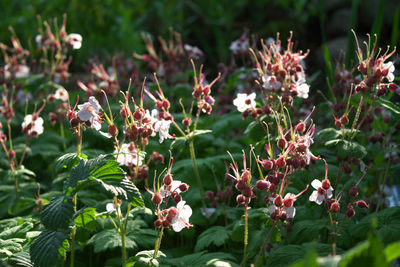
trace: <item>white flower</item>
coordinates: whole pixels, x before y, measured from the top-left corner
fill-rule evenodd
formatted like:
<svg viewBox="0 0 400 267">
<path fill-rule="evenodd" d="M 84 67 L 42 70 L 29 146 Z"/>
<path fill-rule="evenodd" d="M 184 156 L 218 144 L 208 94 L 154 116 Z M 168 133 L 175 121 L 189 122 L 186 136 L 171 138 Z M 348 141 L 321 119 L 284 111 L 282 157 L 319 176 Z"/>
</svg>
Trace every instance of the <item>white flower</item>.
<svg viewBox="0 0 400 267">
<path fill-rule="evenodd" d="M 392 82 L 393 81 L 395 77 L 394 76 L 395 67 L 392 61 L 389 62 L 384 64 L 383 63 L 383 68 L 386 69 L 388 69 L 388 75 L 387 73 L 386 77 L 389 82 Z"/>
<path fill-rule="evenodd" d="M 29 115 L 26 115 L 22 124 L 22 129 L 24 133 L 32 136 L 36 136 L 42 134 L 44 129 L 43 126 L 43 120 L 41 117 L 37 117 L 34 121 L 33 118 L 34 118 L 32 114 L 27 114 Z"/>
<path fill-rule="evenodd" d="M 263 83 L 263 87 L 269 90 L 276 90 L 280 89 L 282 84 L 277 80 L 275 76 L 273 76 L 263 75 L 262 78 Z"/>
<path fill-rule="evenodd" d="M 248 41 L 246 39 L 240 38 L 232 42 L 229 49 L 235 54 L 246 52 L 247 52 L 248 48 Z"/>
<path fill-rule="evenodd" d="M 170 124 L 173 122 L 165 120 L 161 119 L 163 120 L 158 120 L 154 125 L 154 129 L 159 135 L 159 142 L 162 143 L 164 139 L 168 139 L 172 137 L 169 133 Z"/>
<path fill-rule="evenodd" d="M 182 183 L 182 182 L 177 180 L 173 180 L 170 185 L 166 188 L 164 187 L 160 188 L 160 193 L 163 199 L 171 195 L 172 192 L 176 192 L 177 194 L 181 193 L 181 189 L 180 191 L 179 187 Z"/>
<path fill-rule="evenodd" d="M 139 163 L 139 166 L 141 166 L 144 159 L 143 155 L 139 153 L 139 162 L 137 157 L 137 152 L 135 148 L 129 144 L 122 144 L 119 154 L 117 150 L 117 148 L 114 152 L 116 157 L 117 157 L 116 161 L 121 165 L 124 166 L 135 165 L 135 166 Z"/>
<path fill-rule="evenodd" d="M 71 45 L 74 50 L 79 49 L 81 48 L 82 44 L 82 36 L 80 34 L 74 33 L 70 33 L 66 38 L 66 42 Z"/>
<path fill-rule="evenodd" d="M 187 52 L 190 58 L 197 59 L 199 59 L 203 54 L 203 52 L 196 46 L 191 46 L 187 44 L 186 45 L 185 43 L 184 48 Z"/>
<path fill-rule="evenodd" d="M 42 35 L 38 34 L 40 35 L 36 35 L 35 39 L 37 47 L 40 48 L 42 48 Z"/>
<path fill-rule="evenodd" d="M 333 190 L 332 186 L 326 190 L 325 191 L 322 187 L 322 182 L 316 179 L 314 180 L 313 180 L 311 184 L 316 190 L 312 192 L 312 193 L 309 198 L 310 201 L 315 202 L 319 205 L 324 201 L 325 197 L 325 195 L 327 199 L 331 198 L 333 194 Z"/>
<path fill-rule="evenodd" d="M 216 208 L 201 208 L 200 210 L 202 215 L 208 219 L 209 218 L 216 212 Z"/>
<path fill-rule="evenodd" d="M 57 89 L 57 90 L 54 95 L 55 99 L 62 100 L 60 101 L 67 102 L 69 98 L 69 95 L 66 89 L 64 88 L 61 88 Z"/>
<path fill-rule="evenodd" d="M 256 107 L 256 101 L 255 103 L 256 94 L 254 93 L 250 93 L 252 94 L 248 95 L 244 93 L 239 93 L 237 96 L 237 98 L 233 100 L 233 104 L 236 106 L 239 112 L 243 112 L 247 110 L 247 109 L 251 109 Z"/>
<path fill-rule="evenodd" d="M 19 90 L 16 96 L 21 105 L 24 105 L 26 102 L 31 100 L 32 99 L 32 95 L 29 91 L 27 92 L 22 91 L 24 90 Z"/>
<path fill-rule="evenodd" d="M 30 72 L 30 68 L 26 65 L 20 65 L 19 64 L 18 69 L 15 73 L 15 78 L 24 78 L 28 77 Z"/>
<path fill-rule="evenodd" d="M 78 106 L 79 111 L 77 112 L 78 116 L 81 121 L 90 121 L 92 128 L 93 126 L 96 130 L 100 130 L 101 127 L 100 120 L 99 112 L 101 107 L 99 103 L 95 98 L 96 97 L 90 96 L 89 101 L 83 104 L 79 105 Z"/>
<path fill-rule="evenodd" d="M 190 206 L 189 205 L 185 205 L 186 201 L 180 201 L 177 205 L 176 207 L 178 211 L 177 215 L 172 219 L 172 227 L 175 232 L 180 232 L 184 227 L 188 228 L 192 226 L 189 222 L 189 219 L 192 214 L 192 210 Z"/>
<path fill-rule="evenodd" d="M 304 83 L 303 83 L 299 85 L 297 85 L 297 96 L 305 99 L 308 98 L 309 88 L 308 84 Z"/>
<path fill-rule="evenodd" d="M 120 207 L 118 207 L 118 211 L 115 207 L 114 203 L 108 203 L 106 206 L 106 211 L 110 213 L 115 211 L 120 217 L 122 217 L 122 213 L 120 209 Z"/>
<path fill-rule="evenodd" d="M 296 209 L 292 206 L 290 207 L 283 207 L 283 210 L 286 214 L 286 218 L 289 219 L 293 219 L 296 213 Z M 271 205 L 269 209 L 270 214 L 273 214 L 274 212 L 278 212 L 278 208 L 274 205 Z"/>
</svg>

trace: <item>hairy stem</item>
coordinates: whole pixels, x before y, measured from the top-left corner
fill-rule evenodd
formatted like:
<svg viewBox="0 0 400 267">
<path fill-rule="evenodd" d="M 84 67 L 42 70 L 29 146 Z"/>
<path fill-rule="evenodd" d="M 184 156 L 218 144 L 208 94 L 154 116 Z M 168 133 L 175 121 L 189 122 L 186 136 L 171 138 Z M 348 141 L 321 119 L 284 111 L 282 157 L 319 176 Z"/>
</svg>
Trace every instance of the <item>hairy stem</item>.
<svg viewBox="0 0 400 267">
<path fill-rule="evenodd" d="M 153 257 L 154 260 L 157 257 L 158 251 L 160 247 L 163 234 L 164 227 L 161 227 L 160 233 L 156 241 L 155 246 Z"/>
<path fill-rule="evenodd" d="M 248 241 L 248 220 L 247 203 L 244 207 L 245 215 L 245 221 L 244 238 L 244 246 L 243 255 L 242 266 L 246 266 L 247 249 Z"/>
</svg>

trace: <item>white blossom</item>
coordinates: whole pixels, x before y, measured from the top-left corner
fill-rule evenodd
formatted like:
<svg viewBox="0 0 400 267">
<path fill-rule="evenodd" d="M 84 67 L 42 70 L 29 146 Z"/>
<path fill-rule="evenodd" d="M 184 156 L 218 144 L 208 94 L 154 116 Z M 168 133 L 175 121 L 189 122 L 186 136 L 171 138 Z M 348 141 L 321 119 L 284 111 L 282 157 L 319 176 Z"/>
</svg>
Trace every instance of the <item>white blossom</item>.
<svg viewBox="0 0 400 267">
<path fill-rule="evenodd" d="M 70 33 L 66 38 L 66 42 L 71 45 L 74 50 L 79 49 L 81 48 L 82 44 L 82 36 L 80 34 L 74 33 Z"/>
<path fill-rule="evenodd" d="M 143 162 L 144 158 L 144 156 L 143 155 L 139 153 L 139 160 L 137 157 L 137 151 L 134 147 L 129 144 L 122 144 L 119 153 L 117 149 L 114 151 L 116 158 L 117 156 L 116 160 L 119 164 L 123 166 L 135 165 L 141 166 Z"/>
<path fill-rule="evenodd" d="M 156 121 L 154 125 L 154 129 L 159 135 L 159 142 L 161 143 L 166 139 L 172 138 L 172 137 L 169 133 L 169 129 L 172 122 L 168 120 L 169 121 L 163 119 Z"/>
<path fill-rule="evenodd" d="M 92 124 L 90 125 L 97 130 L 100 130 L 101 126 L 100 122 L 101 122 L 100 118 L 99 113 L 101 107 L 99 103 L 95 98 L 96 97 L 90 96 L 89 101 L 84 103 L 85 104 L 77 105 L 79 110 L 77 114 L 80 120 L 83 121 L 88 121 Z"/>
<path fill-rule="evenodd" d="M 191 46 L 187 44 L 186 45 L 185 43 L 184 48 L 187 52 L 189 57 L 195 59 L 199 59 L 203 54 L 203 52 L 196 46 Z"/>
<path fill-rule="evenodd" d="M 301 83 L 303 84 L 297 85 L 297 96 L 301 98 L 307 99 L 308 97 L 309 89 L 309 85 L 305 83 Z"/>
<path fill-rule="evenodd" d="M 332 186 L 326 190 L 325 191 L 322 187 L 322 182 L 316 179 L 314 180 L 313 180 L 311 184 L 316 190 L 312 192 L 312 193 L 309 198 L 310 201 L 315 202 L 319 205 L 324 201 L 325 197 L 325 195 L 328 199 L 332 197 L 333 195 L 333 190 Z"/>
<path fill-rule="evenodd" d="M 263 83 L 263 87 L 269 90 L 276 90 L 280 89 L 282 84 L 277 80 L 275 76 L 273 76 L 263 75 L 262 78 Z"/>
<path fill-rule="evenodd" d="M 250 93 L 252 94 L 248 95 L 244 93 L 239 93 L 237 96 L 237 98 L 233 100 L 233 104 L 236 106 L 239 112 L 243 112 L 247 110 L 247 109 L 251 109 L 256 107 L 256 101 L 255 103 L 256 94 L 254 93 Z"/>
<path fill-rule="evenodd" d="M 60 101 L 67 102 L 69 98 L 69 95 L 66 89 L 64 88 L 61 88 L 57 89 L 57 90 L 54 95 L 55 99 L 62 100 Z"/>
<path fill-rule="evenodd" d="M 163 199 L 171 195 L 172 192 L 176 192 L 177 194 L 181 193 L 181 189 L 180 191 L 179 186 L 184 183 L 181 182 L 181 181 L 177 180 L 173 180 L 169 186 L 167 187 L 161 187 L 160 189 L 160 193 Z"/>
<path fill-rule="evenodd" d="M 248 41 L 246 39 L 240 38 L 232 42 L 229 48 L 234 54 L 243 53 L 243 52 L 247 52 L 248 48 Z"/>
<path fill-rule="evenodd" d="M 29 115 L 26 115 L 22 124 L 22 128 L 24 133 L 28 134 L 33 136 L 42 134 L 44 129 L 43 126 L 43 120 L 41 117 L 37 117 L 34 121 L 33 118 L 35 117 L 31 114 L 27 114 Z"/>
<path fill-rule="evenodd" d="M 395 77 L 394 76 L 395 67 L 392 61 L 391 61 L 387 63 L 385 63 L 383 64 L 383 68 L 388 69 L 388 75 L 387 73 L 386 77 L 389 82 L 392 82 L 393 81 Z"/>
<path fill-rule="evenodd" d="M 186 205 L 186 201 L 180 201 L 177 205 L 176 207 L 178 211 L 177 215 L 172 219 L 172 227 L 175 232 L 180 232 L 184 227 L 188 228 L 192 226 L 189 222 L 189 219 L 192 214 L 192 210 L 190 206 Z"/>
<path fill-rule="evenodd" d="M 119 206 L 118 205 L 118 209 L 116 209 L 114 203 L 108 203 L 106 206 L 106 211 L 110 213 L 115 211 L 120 217 L 122 217 L 122 213 Z"/>
</svg>

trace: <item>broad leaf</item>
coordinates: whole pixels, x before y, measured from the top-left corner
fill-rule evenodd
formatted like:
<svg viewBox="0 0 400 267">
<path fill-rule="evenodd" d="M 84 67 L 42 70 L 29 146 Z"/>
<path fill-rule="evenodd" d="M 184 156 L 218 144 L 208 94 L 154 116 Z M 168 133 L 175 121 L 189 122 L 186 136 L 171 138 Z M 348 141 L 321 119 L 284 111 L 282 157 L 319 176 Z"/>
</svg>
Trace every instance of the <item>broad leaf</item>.
<svg viewBox="0 0 400 267">
<path fill-rule="evenodd" d="M 66 229 L 69 225 L 74 213 L 72 198 L 62 195 L 60 195 L 51 201 L 49 204 L 45 206 L 41 215 L 41 221 L 47 229 L 54 229 L 52 230 L 61 229 Z"/>
<path fill-rule="evenodd" d="M 227 227 L 217 226 L 213 226 L 201 233 L 197 239 L 196 248 L 195 246 L 195 251 L 200 251 L 206 248 L 212 244 L 216 246 L 220 246 L 224 244 L 229 238 L 232 231 L 226 228 Z"/>
<path fill-rule="evenodd" d="M 49 230 L 45 230 L 33 241 L 30 247 L 30 254 L 32 262 L 34 262 L 35 266 L 44 267 L 53 266 L 63 258 L 65 257 L 65 253 L 68 248 L 68 241 L 66 240 L 68 236 L 65 232 L 59 231 Z"/>
<path fill-rule="evenodd" d="M 5 239 L 16 238 L 25 238 L 27 232 L 31 230 L 34 227 L 32 223 L 28 221 L 20 225 L 15 226 L 8 229 L 2 230 L 2 232 L 0 234 L 0 239 L 7 240 Z"/>
</svg>

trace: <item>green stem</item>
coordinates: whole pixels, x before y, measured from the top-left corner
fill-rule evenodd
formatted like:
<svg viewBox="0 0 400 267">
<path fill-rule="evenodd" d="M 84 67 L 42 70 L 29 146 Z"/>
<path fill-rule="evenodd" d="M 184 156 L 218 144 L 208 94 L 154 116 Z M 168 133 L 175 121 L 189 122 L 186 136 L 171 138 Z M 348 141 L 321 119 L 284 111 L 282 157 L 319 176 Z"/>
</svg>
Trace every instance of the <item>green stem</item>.
<svg viewBox="0 0 400 267">
<path fill-rule="evenodd" d="M 72 228 L 71 245 L 71 252 L 70 263 L 70 267 L 73 267 L 74 265 L 75 252 L 74 254 L 75 247 L 75 241 L 76 229 L 76 225 L 74 224 Z M 76 213 L 77 195 L 77 193 L 75 193 L 73 198 L 74 210 L 74 214 Z"/>
<path fill-rule="evenodd" d="M 60 132 L 63 142 L 63 148 L 65 152 L 66 149 L 65 137 L 64 130 L 64 125 L 62 121 L 60 121 Z"/>
<path fill-rule="evenodd" d="M 247 203 L 244 207 L 245 211 L 245 221 L 244 238 L 244 248 L 243 255 L 242 266 L 246 266 L 247 249 L 248 241 L 248 218 L 247 207 Z"/>
<path fill-rule="evenodd" d="M 159 236 L 156 241 L 155 246 L 153 257 L 153 259 L 156 259 L 157 257 L 158 251 L 161 244 L 161 242 L 163 234 L 164 227 L 161 227 L 161 230 Z"/>
<path fill-rule="evenodd" d="M 260 248 L 255 264 L 255 266 L 259 266 L 257 265 L 260 259 L 262 253 L 269 238 L 272 232 L 272 231 L 276 225 L 277 224 L 277 220 L 275 220 L 263 243 L 261 247 Z"/>
<path fill-rule="evenodd" d="M 125 230 L 124 232 L 121 228 L 120 232 L 121 238 L 121 242 L 122 246 L 121 244 L 122 256 L 122 266 L 125 267 L 126 265 L 126 255 L 125 238 Z"/>
<path fill-rule="evenodd" d="M 200 194 L 200 196 L 203 207 L 205 207 L 204 196 L 204 192 L 200 177 L 197 165 L 193 141 L 191 138 L 189 141 L 189 144 L 190 154 L 191 158 L 195 176 L 199 190 Z"/>
<path fill-rule="evenodd" d="M 77 136 L 78 140 L 77 149 L 77 155 L 79 158 L 81 151 L 82 141 L 82 137 L 81 126 L 79 123 L 78 127 L 78 131 Z"/>
</svg>

